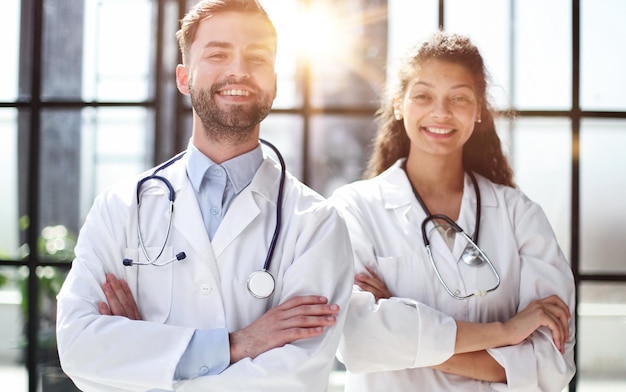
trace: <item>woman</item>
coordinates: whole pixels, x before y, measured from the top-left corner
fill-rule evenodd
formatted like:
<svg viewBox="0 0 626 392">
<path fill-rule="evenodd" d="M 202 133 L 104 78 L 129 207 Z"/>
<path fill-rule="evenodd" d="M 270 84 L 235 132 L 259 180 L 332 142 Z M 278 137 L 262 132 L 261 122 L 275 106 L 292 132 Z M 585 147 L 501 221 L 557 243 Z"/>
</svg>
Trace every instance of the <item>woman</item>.
<svg viewBox="0 0 626 392">
<path fill-rule="evenodd" d="M 543 210 L 514 186 L 512 172 L 503 153 L 487 99 L 487 78 L 482 56 L 468 38 L 438 31 L 423 43 L 413 48 L 401 62 L 397 79 L 379 113 L 379 129 L 367 179 L 339 188 L 331 198 L 348 222 L 356 265 L 355 285 L 338 354 L 348 369 L 347 391 L 394 391 L 425 390 L 483 391 L 492 390 L 562 391 L 576 371 L 573 360 L 574 324 L 571 315 L 574 305 L 574 284 L 570 266 L 563 255 Z M 470 242 L 458 233 L 461 229 L 474 239 L 482 253 L 470 244 L 468 256 L 464 250 Z"/>
</svg>

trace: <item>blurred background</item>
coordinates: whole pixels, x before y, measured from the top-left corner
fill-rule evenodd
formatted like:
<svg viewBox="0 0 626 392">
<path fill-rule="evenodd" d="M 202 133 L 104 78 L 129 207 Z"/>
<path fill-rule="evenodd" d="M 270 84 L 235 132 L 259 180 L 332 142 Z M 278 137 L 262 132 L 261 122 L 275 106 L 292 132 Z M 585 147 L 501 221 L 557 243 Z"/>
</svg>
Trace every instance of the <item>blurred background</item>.
<svg viewBox="0 0 626 392">
<path fill-rule="evenodd" d="M 626 37 L 626 2 L 618 0 L 261 0 L 278 29 L 278 95 L 271 114 L 262 124 L 261 136 L 275 143 L 285 157 L 289 171 L 326 197 L 339 186 L 360 178 L 376 127 L 373 120 L 388 73 L 393 71 L 394 60 L 410 45 L 438 28 L 469 35 L 480 48 L 494 81 L 490 93 L 499 112 L 514 115 L 500 117 L 497 125 L 521 189 L 544 207 L 575 274 L 577 285 L 577 373 L 569 391 L 626 390 L 626 234 L 626 100 L 626 54 L 623 47 Z M 74 387 L 58 368 L 55 337 L 55 296 L 70 265 L 76 237 L 95 196 L 114 183 L 133 176 L 186 148 L 190 136 L 191 113 L 188 101 L 175 90 L 174 70 L 180 59 L 174 35 L 180 18 L 195 1 L 175 0 L 1 0 L 0 11 L 0 185 L 0 389 L 10 391 L 74 391 Z M 339 365 L 331 378 L 331 390 L 342 390 L 342 371 Z"/>
</svg>

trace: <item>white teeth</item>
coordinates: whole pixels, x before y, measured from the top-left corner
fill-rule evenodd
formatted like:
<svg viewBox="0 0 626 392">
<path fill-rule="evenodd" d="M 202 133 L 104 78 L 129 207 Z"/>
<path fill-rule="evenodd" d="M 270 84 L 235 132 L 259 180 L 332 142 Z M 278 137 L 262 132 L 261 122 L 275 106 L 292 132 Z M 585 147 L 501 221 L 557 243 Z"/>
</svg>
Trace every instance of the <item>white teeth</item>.
<svg viewBox="0 0 626 392">
<path fill-rule="evenodd" d="M 248 91 L 239 89 L 232 89 L 230 90 L 225 90 L 220 93 L 221 95 L 234 96 L 249 96 L 250 94 Z"/>
<path fill-rule="evenodd" d="M 452 132 L 453 130 L 454 129 L 446 128 L 441 128 L 429 127 L 425 127 L 426 130 L 431 133 L 440 134 L 447 134 Z"/>
</svg>

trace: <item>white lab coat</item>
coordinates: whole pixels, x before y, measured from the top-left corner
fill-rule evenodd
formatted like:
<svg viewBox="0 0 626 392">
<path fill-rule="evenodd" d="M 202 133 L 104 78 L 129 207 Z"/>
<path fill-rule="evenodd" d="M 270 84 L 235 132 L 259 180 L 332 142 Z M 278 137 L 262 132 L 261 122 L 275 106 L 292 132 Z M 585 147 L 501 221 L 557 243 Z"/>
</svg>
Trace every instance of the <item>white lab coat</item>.
<svg viewBox="0 0 626 392">
<path fill-rule="evenodd" d="M 234 199 L 212 242 L 208 238 L 194 191 L 187 177 L 184 158 L 158 173 L 170 181 L 176 193 L 172 228 L 164 254 L 159 260 L 167 260 L 182 250 L 187 254 L 185 259 L 160 267 L 147 265 L 126 267 L 121 264 L 124 257 L 145 262 L 145 258 L 138 248 L 135 183 L 121 185 L 98 197 L 81 230 L 72 267 L 58 297 L 58 348 L 63 369 L 81 389 L 97 391 L 142 391 L 154 389 L 188 391 L 325 391 L 331 370 L 352 287 L 353 264 L 348 233 L 343 220 L 321 197 L 288 174 L 285 184 L 281 232 L 270 269 L 276 281 L 275 293 L 268 299 L 254 299 L 245 286 L 251 272 L 261 269 L 274 231 L 279 175 L 278 164 L 266 157 L 250 185 Z M 173 383 L 174 371 L 195 329 L 227 328 L 232 332 L 246 327 L 272 307 L 294 296 L 311 294 L 326 296 L 342 308 L 335 326 L 328 328 L 320 337 L 298 341 L 267 352 L 254 359 L 247 358 L 231 365 L 220 374 Z M 167 226 L 167 192 L 163 184 L 152 181 L 144 185 L 141 200 L 141 229 L 148 252 L 156 252 L 162 243 Z M 105 300 L 101 287 L 107 272 L 127 280 L 144 321 L 134 321 L 126 318 L 98 315 L 97 303 Z"/>
<path fill-rule="evenodd" d="M 542 209 L 518 190 L 494 184 L 482 177 L 476 176 L 482 198 L 482 213 L 479 244 L 494 264 L 502 280 L 500 287 L 484 297 L 456 300 L 447 293 L 436 276 L 426 252 L 420 226 L 426 215 L 414 197 L 408 178 L 398 162 L 377 178 L 351 184 L 338 189 L 329 200 L 340 209 L 346 219 L 351 237 L 357 272 L 365 272 L 365 265 L 372 266 L 390 289 L 393 297 L 375 302 L 372 294 L 354 289 L 338 354 L 349 370 L 346 392 L 425 390 L 430 391 L 561 391 L 569 382 L 575 371 L 573 357 L 574 341 L 574 317 L 570 321 L 570 336 L 564 356 L 554 346 L 549 329 L 541 328 L 519 345 L 487 350 L 506 370 L 508 384 L 483 382 L 435 371 L 427 367 L 443 362 L 453 355 L 456 331 L 455 320 L 478 322 L 506 321 L 537 299 L 556 294 L 566 302 L 574 315 L 574 284 L 571 270 L 558 245 L 553 232 Z M 490 288 L 495 278 L 486 265 L 476 268 L 458 262 L 461 249 L 457 247 L 451 251 L 437 234 L 431 245 L 440 269 L 451 289 L 472 292 L 477 288 Z M 477 197 L 467 174 L 458 223 L 470 236 L 474 230 Z"/>
</svg>

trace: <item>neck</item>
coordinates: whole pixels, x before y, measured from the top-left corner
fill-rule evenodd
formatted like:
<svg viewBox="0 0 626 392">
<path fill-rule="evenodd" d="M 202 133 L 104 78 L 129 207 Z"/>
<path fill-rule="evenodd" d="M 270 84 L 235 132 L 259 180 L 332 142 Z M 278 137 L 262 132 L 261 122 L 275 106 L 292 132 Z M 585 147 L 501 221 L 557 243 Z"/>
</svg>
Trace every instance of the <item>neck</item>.
<svg viewBox="0 0 626 392">
<path fill-rule="evenodd" d="M 407 158 L 405 169 L 408 177 L 413 187 L 423 196 L 435 196 L 458 192 L 463 190 L 464 178 L 464 171 L 462 163 L 462 159 L 451 160 L 447 158 L 439 159 L 430 157 L 424 158 L 414 154 Z"/>
<path fill-rule="evenodd" d="M 464 172 L 461 160 L 455 161 L 451 161 L 448 159 L 421 159 L 410 155 L 408 156 L 405 169 L 414 191 L 418 194 L 422 201 L 425 208 L 425 213 L 436 214 L 442 214 L 447 216 L 454 220 L 458 219 L 463 192 L 464 180 Z"/>
<path fill-rule="evenodd" d="M 192 138 L 195 147 L 214 162 L 219 164 L 250 151 L 257 147 L 259 142 L 259 134 L 260 126 L 258 125 L 252 130 L 244 135 L 227 135 L 219 136 L 214 133 L 205 131 L 200 122 L 194 122 Z"/>
</svg>

